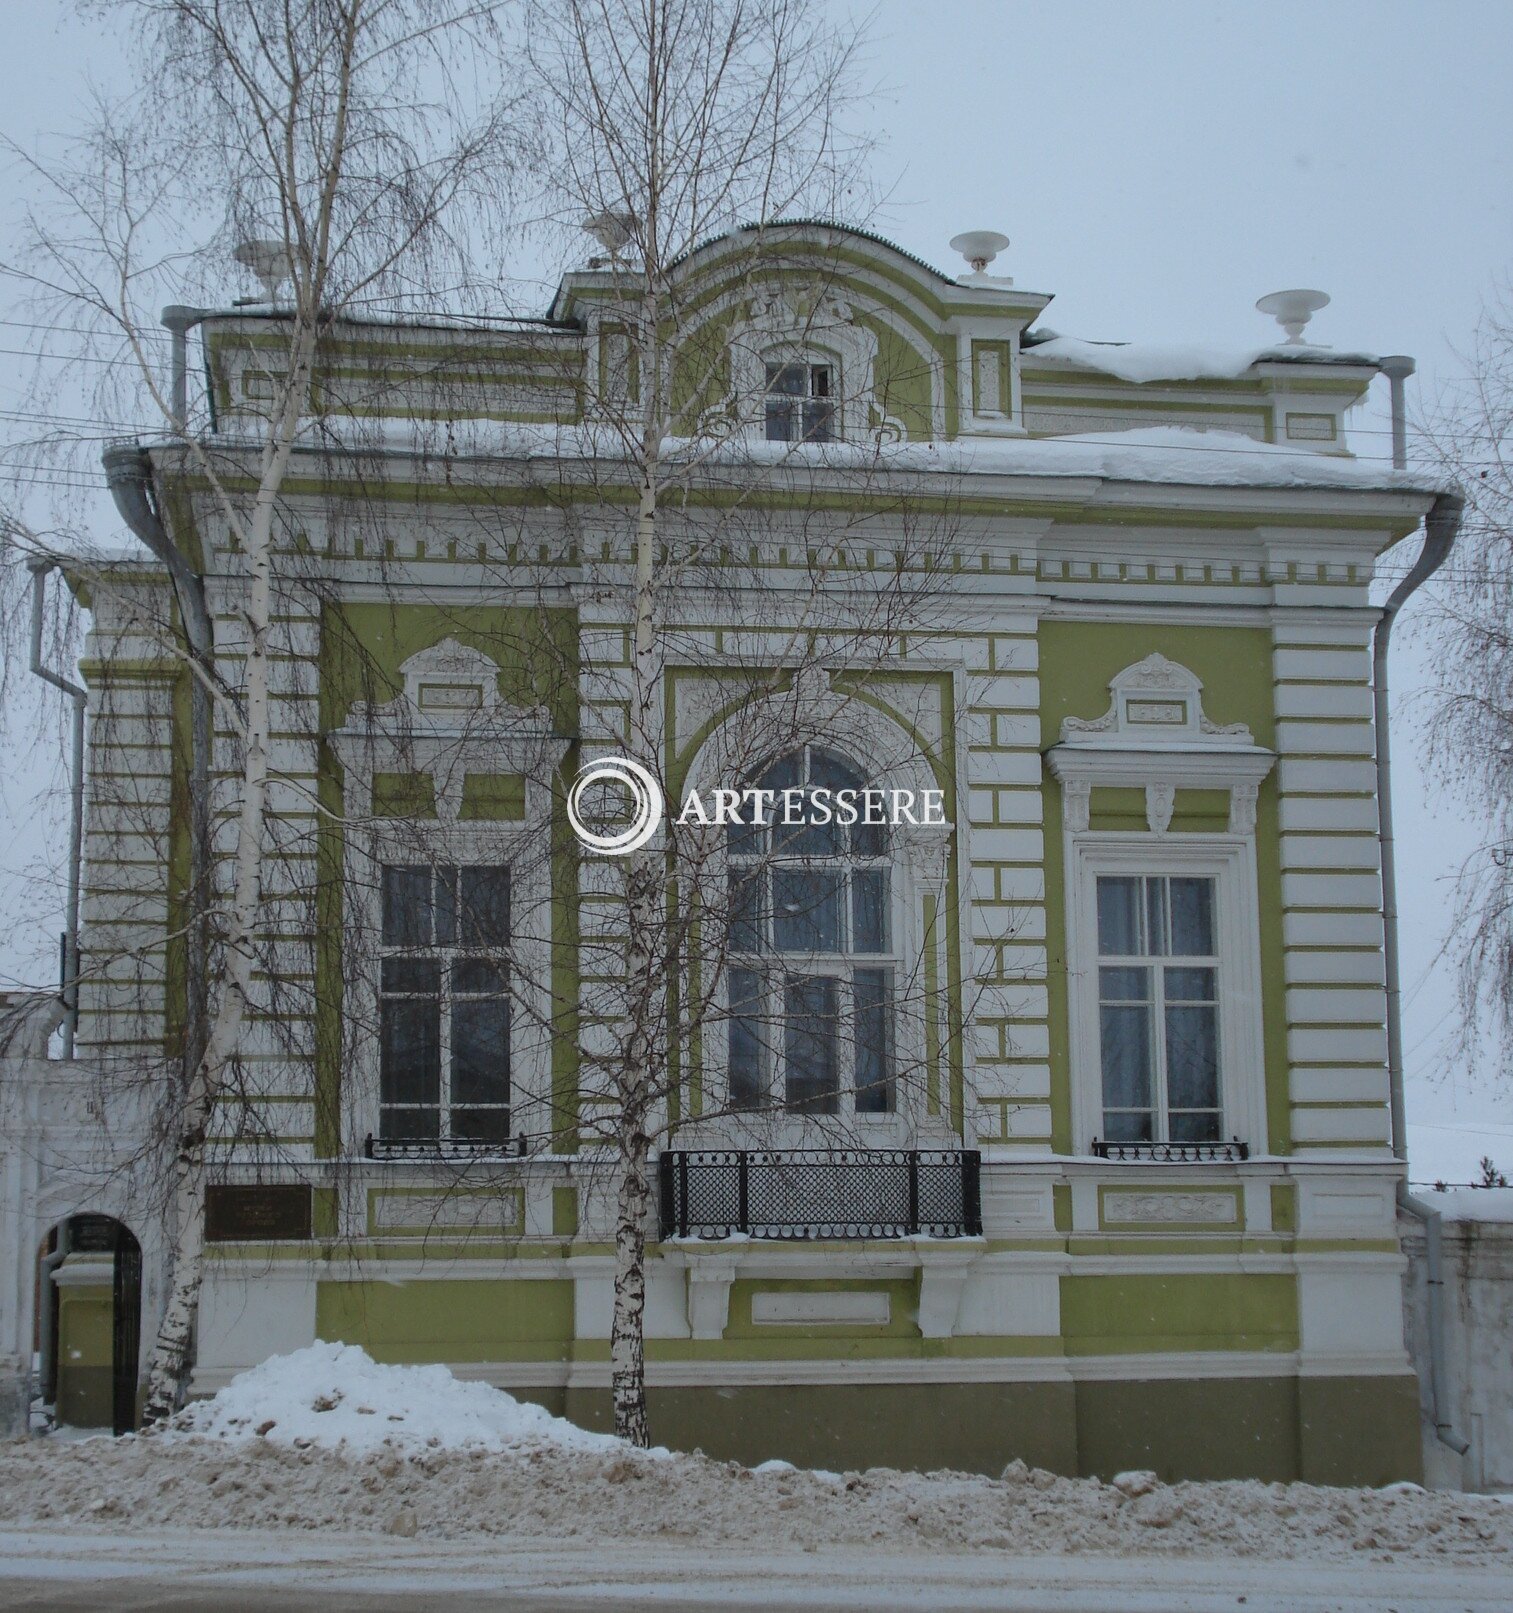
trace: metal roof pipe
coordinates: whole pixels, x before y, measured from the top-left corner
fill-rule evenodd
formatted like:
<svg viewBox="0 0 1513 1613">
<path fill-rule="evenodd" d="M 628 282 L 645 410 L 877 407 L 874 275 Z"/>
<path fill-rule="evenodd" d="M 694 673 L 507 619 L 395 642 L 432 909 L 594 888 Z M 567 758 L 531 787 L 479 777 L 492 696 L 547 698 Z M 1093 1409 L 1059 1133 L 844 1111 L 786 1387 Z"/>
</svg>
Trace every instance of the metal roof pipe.
<svg viewBox="0 0 1513 1613">
<path fill-rule="evenodd" d="M 181 433 L 187 431 L 188 419 L 188 385 L 187 332 L 205 318 L 209 310 L 185 305 L 168 305 L 161 310 L 160 321 L 172 334 L 172 415 L 175 429 Z"/>
<path fill-rule="evenodd" d="M 60 995 L 66 1011 L 63 1026 L 63 1057 L 74 1059 L 79 1015 L 79 929 L 83 804 L 84 731 L 88 691 L 44 665 L 42 650 L 45 610 L 46 576 L 60 564 L 55 557 L 36 557 L 27 562 L 32 573 L 32 608 L 30 646 L 30 671 L 68 696 L 72 703 L 72 747 L 70 769 L 71 816 L 65 927 Z"/>
<path fill-rule="evenodd" d="M 1396 354 L 1379 357 L 1376 368 L 1389 380 L 1391 391 L 1391 418 L 1393 465 L 1395 469 L 1407 469 L 1405 381 L 1416 371 L 1416 362 L 1411 356 Z"/>
<path fill-rule="evenodd" d="M 151 493 L 151 464 L 148 454 L 136 443 L 112 445 L 102 456 L 108 486 L 119 513 L 132 532 L 170 572 L 191 663 L 190 821 L 190 921 L 187 927 L 187 1002 L 185 1054 L 186 1066 L 192 1069 L 203 1051 L 208 997 L 208 917 L 210 852 L 209 779 L 213 736 L 211 690 L 214 674 L 214 645 L 203 576 L 190 563 L 165 528 Z"/>
<path fill-rule="evenodd" d="M 1429 1361 L 1432 1414 L 1438 1439 L 1458 1455 L 1464 1455 L 1470 1445 L 1451 1420 L 1446 1369 L 1444 1301 L 1440 1212 L 1410 1192 L 1406 1178 L 1407 1146 L 1401 1016 L 1401 986 L 1390 768 L 1389 697 L 1387 655 L 1392 629 L 1399 611 L 1413 593 L 1438 570 L 1450 552 L 1461 523 L 1465 501 L 1455 494 L 1440 494 L 1425 519 L 1425 541 L 1417 561 L 1386 602 L 1373 634 L 1373 672 L 1376 768 L 1383 910 L 1387 1045 L 1393 1153 L 1406 1167 L 1396 1189 L 1399 1206 L 1425 1226 Z"/>
</svg>

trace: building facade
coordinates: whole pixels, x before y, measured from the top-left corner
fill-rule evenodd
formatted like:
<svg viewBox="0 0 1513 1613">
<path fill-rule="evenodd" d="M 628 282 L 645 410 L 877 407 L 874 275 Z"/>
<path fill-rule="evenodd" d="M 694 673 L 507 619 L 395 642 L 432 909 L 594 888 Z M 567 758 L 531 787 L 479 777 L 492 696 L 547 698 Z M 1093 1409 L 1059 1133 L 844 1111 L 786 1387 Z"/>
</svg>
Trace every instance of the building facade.
<svg viewBox="0 0 1513 1613">
<path fill-rule="evenodd" d="M 936 794 L 943 820 L 705 837 L 731 909 L 690 932 L 668 979 L 671 1036 L 646 1324 L 653 1437 L 744 1459 L 997 1469 L 1014 1456 L 1054 1470 L 1375 1482 L 1420 1476 L 1418 1389 L 1406 1354 L 1388 1088 L 1368 591 L 1380 555 L 1419 525 L 1434 492 L 1349 451 L 1345 419 L 1378 371 L 1372 358 L 1287 343 L 1222 361 L 1069 341 L 1035 327 L 1048 300 L 980 271 L 955 280 L 862 233 L 798 225 L 707 243 L 679 266 L 684 305 L 670 358 L 686 463 L 665 542 L 708 546 L 662 598 L 655 759 L 669 800 L 730 785 Z M 445 1362 L 594 1426 L 607 1421 L 614 1226 L 595 1061 L 616 1043 L 616 863 L 575 841 L 564 808 L 579 768 L 628 747 L 628 577 L 636 504 L 614 437 L 641 384 L 613 263 L 568 275 L 543 322 L 333 324 L 317 358 L 319 420 L 302 440 L 282 499 L 263 1006 L 246 1024 L 236 1103 L 221 1106 L 195 1389 L 317 1337 L 359 1342 L 380 1360 Z M 79 583 L 93 612 L 78 1060 L 109 1092 L 172 1055 L 183 1027 L 188 675 L 163 645 L 170 581 L 150 562 L 123 562 Z M 44 1247 L 71 1216 L 111 1215 L 141 1243 L 144 1317 L 161 1301 L 162 1244 L 126 1173 L 12 1163 L 8 1190 L 22 1270 L 5 1294 L 18 1360 L 34 1322 L 33 1255 L 100 1297 L 101 1253 Z M 147 500 L 206 577 L 222 666 L 236 685 L 244 570 L 200 460 L 179 445 L 144 448 Z M 276 309 L 203 319 L 215 474 L 243 477 L 282 338 Z M 219 717 L 217 771 L 229 791 L 237 736 Z M 227 852 L 235 801 L 223 796 L 216 845 Z"/>
</svg>

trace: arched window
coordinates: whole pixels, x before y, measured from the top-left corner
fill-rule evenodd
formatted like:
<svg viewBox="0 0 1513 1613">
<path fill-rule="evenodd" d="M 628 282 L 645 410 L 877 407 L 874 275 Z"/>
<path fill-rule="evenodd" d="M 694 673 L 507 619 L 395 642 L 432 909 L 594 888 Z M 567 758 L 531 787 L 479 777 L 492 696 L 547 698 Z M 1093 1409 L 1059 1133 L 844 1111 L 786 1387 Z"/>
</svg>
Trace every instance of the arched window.
<svg viewBox="0 0 1513 1613">
<path fill-rule="evenodd" d="M 774 362 L 769 359 L 765 365 L 766 388 L 764 421 L 766 439 L 787 442 L 825 442 L 835 439 L 836 392 L 833 366 L 829 363 L 803 361 Z"/>
<path fill-rule="evenodd" d="M 809 1115 L 890 1114 L 897 1105 L 892 1023 L 895 980 L 887 828 L 867 811 L 864 781 L 853 767 L 826 749 L 807 744 L 764 768 L 750 787 L 768 793 L 764 826 L 733 826 L 727 830 L 730 889 L 728 1063 L 731 1106 L 740 1110 L 780 1109 Z"/>
</svg>

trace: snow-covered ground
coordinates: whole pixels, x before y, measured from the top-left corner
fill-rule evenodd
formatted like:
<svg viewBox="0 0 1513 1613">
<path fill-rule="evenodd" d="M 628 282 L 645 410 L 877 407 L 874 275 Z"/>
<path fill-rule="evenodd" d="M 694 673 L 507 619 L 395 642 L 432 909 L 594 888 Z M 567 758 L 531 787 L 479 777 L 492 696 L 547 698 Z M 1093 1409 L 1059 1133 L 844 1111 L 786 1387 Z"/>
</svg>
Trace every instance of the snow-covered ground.
<svg viewBox="0 0 1513 1613">
<path fill-rule="evenodd" d="M 146 1588 L 193 1585 L 213 1570 L 216 1585 L 295 1589 L 310 1608 L 340 1591 L 426 1592 L 504 1587 L 528 1606 L 586 1606 L 603 1597 L 726 1606 L 1152 1608 L 1504 1609 L 1513 1605 L 1513 1505 L 1404 1486 L 1372 1491 L 1247 1482 L 1160 1484 L 1151 1473 L 1071 1480 L 1015 1462 L 998 1478 L 953 1472 L 810 1472 L 771 1462 L 756 1470 L 695 1455 L 637 1452 L 438 1368 L 380 1367 L 352 1347 L 319 1345 L 258 1367 L 157 1435 L 116 1439 L 14 1441 L 0 1450 L 0 1595 L 35 1580 L 101 1585 L 114 1577 Z"/>
</svg>

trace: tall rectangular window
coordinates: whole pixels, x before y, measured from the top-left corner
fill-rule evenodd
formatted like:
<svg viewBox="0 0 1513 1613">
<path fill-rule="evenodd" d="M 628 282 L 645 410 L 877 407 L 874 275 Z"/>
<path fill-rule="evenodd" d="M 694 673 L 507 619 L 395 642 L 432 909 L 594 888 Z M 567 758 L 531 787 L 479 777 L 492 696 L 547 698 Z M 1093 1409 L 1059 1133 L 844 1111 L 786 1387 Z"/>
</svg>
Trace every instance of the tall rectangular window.
<svg viewBox="0 0 1513 1613">
<path fill-rule="evenodd" d="M 510 1014 L 507 954 L 510 930 L 508 868 L 482 865 L 385 866 L 382 870 L 380 956 L 380 1137 L 388 1140 L 506 1142 L 510 1134 Z"/>
<path fill-rule="evenodd" d="M 1098 981 L 1104 1136 L 1109 1142 L 1217 1142 L 1221 1129 L 1219 1033 L 1220 968 L 1216 942 L 1215 879 L 1205 876 L 1104 875 L 1097 877 Z"/>
</svg>

